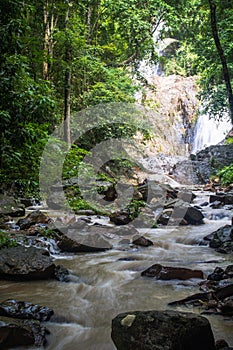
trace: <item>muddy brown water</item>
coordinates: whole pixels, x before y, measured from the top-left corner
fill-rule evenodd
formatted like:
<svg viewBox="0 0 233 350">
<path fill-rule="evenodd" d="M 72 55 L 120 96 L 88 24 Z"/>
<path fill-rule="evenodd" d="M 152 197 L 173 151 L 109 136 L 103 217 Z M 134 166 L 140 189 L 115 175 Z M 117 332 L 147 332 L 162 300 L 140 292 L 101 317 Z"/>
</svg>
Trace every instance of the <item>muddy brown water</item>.
<svg viewBox="0 0 233 350">
<path fill-rule="evenodd" d="M 230 223 L 229 212 L 221 220 L 205 219 L 205 224 L 200 226 L 166 227 L 154 229 L 140 229 L 141 233 L 154 242 L 154 246 L 146 248 L 128 248 L 128 246 L 119 245 L 112 239 L 114 249 L 106 252 L 90 254 L 63 254 L 55 256 L 55 262 L 63 265 L 70 270 L 72 277 L 72 282 L 66 283 L 55 281 L 11 282 L 1 280 L 0 287 L 1 300 L 12 298 L 31 302 L 41 305 L 46 305 L 54 309 L 57 321 L 44 323 L 51 333 L 47 338 L 48 340 L 47 350 L 112 350 L 116 349 L 111 339 L 111 320 L 120 312 L 139 310 L 163 310 L 168 309 L 168 302 L 183 298 L 198 291 L 197 280 L 183 281 L 158 281 L 148 278 L 141 277 L 141 271 L 155 263 L 159 263 L 170 266 L 182 266 L 195 269 L 202 269 L 207 275 L 217 266 L 227 267 L 232 261 L 232 256 L 219 254 L 212 249 L 199 244 L 201 239 L 218 228 Z M 216 339 L 223 338 L 233 346 L 233 319 L 213 315 L 208 317 Z M 198 308 L 182 306 L 174 309 L 181 311 L 200 313 Z M 197 199 L 205 202 L 204 197 Z"/>
</svg>

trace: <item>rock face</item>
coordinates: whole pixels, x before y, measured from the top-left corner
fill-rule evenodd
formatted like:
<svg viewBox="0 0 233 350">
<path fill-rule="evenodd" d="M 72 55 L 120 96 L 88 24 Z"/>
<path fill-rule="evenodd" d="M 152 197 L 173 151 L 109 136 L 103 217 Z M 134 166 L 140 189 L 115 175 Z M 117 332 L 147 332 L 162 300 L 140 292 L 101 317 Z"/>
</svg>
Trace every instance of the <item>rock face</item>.
<svg viewBox="0 0 233 350">
<path fill-rule="evenodd" d="M 163 266 L 159 264 L 155 264 L 150 267 L 141 273 L 142 276 L 151 277 L 155 278 L 158 280 L 169 280 L 174 279 L 185 280 L 193 278 L 198 278 L 203 279 L 204 277 L 203 272 L 200 270 L 193 270 L 185 268 L 179 267 L 170 267 Z"/>
<path fill-rule="evenodd" d="M 42 327 L 38 321 L 21 320 L 13 319 L 6 317 L 0 316 L 0 343 L 1 349 L 5 349 L 13 347 L 25 346 L 30 345 L 34 345 L 38 347 L 45 345 L 46 341 L 45 337 L 47 330 L 43 327 Z"/>
<path fill-rule="evenodd" d="M 0 279 L 15 280 L 32 280 L 45 279 L 56 278 L 56 274 L 57 268 L 46 250 L 30 247 L 16 246 L 18 247 L 7 248 L 0 250 Z"/>
<path fill-rule="evenodd" d="M 120 314 L 113 319 L 112 324 L 112 332 L 111 337 L 118 350 L 201 350 L 215 350 L 215 346 L 213 334 L 209 322 L 206 318 L 190 313 L 184 313 L 172 311 L 132 311 L 134 312 Z"/>
<path fill-rule="evenodd" d="M 221 253 L 228 254 L 233 252 L 233 226 L 231 225 L 225 225 L 204 238 L 204 240 L 209 241 L 209 245 L 211 248 L 215 248 L 215 250 Z"/>
<path fill-rule="evenodd" d="M 98 233 L 80 232 L 74 229 L 70 229 L 72 230 L 68 230 L 67 234 L 62 236 L 62 237 L 61 241 L 57 243 L 59 247 L 62 251 L 73 252 L 93 252 L 104 251 L 112 248 L 112 245 L 103 237 Z"/>
<path fill-rule="evenodd" d="M 48 307 L 43 306 L 39 306 L 28 302 L 13 300 L 8 299 L 0 304 L 0 316 L 4 316 L 9 317 L 24 319 L 32 319 L 40 321 L 48 321 L 54 313 L 53 310 Z"/>
</svg>

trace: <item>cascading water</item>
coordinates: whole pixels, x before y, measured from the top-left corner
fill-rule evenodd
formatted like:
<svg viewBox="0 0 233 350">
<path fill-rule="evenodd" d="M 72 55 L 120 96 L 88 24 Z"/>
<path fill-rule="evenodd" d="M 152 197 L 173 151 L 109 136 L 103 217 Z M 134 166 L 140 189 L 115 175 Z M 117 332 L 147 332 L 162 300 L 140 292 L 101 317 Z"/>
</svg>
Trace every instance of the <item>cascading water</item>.
<svg viewBox="0 0 233 350">
<path fill-rule="evenodd" d="M 200 114 L 194 129 L 194 138 L 192 152 L 194 154 L 203 149 L 211 145 L 215 145 L 223 141 L 227 133 L 231 130 L 232 126 L 228 114 L 224 113 L 221 120 L 217 121 L 210 117 L 206 114 Z"/>
</svg>

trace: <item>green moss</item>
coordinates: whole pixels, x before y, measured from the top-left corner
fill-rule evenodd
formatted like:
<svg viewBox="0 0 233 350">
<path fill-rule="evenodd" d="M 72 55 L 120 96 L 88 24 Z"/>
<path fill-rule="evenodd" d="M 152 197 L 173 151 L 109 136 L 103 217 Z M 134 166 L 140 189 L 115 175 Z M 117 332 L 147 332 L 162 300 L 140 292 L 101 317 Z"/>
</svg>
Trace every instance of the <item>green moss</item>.
<svg viewBox="0 0 233 350">
<path fill-rule="evenodd" d="M 69 202 L 70 207 L 75 211 L 80 210 L 91 210 L 95 213 L 101 215 L 107 215 L 107 213 L 101 209 L 96 206 L 93 205 L 88 203 L 88 202 L 83 199 L 79 198 L 72 198 L 74 199 L 70 199 Z"/>
</svg>

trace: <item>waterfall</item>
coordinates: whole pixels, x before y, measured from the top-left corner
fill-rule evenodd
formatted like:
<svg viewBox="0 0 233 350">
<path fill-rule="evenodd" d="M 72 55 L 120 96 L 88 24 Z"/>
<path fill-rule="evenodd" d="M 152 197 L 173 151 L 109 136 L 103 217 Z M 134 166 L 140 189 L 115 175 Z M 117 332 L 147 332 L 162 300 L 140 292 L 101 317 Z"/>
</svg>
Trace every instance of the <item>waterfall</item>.
<svg viewBox="0 0 233 350">
<path fill-rule="evenodd" d="M 200 114 L 197 120 L 194 130 L 194 139 L 193 143 L 192 152 L 190 152 L 194 154 L 203 149 L 211 145 L 215 145 L 223 141 L 227 133 L 231 130 L 232 126 L 228 114 L 224 113 L 221 120 L 217 121 L 210 117 L 206 114 Z"/>
</svg>

